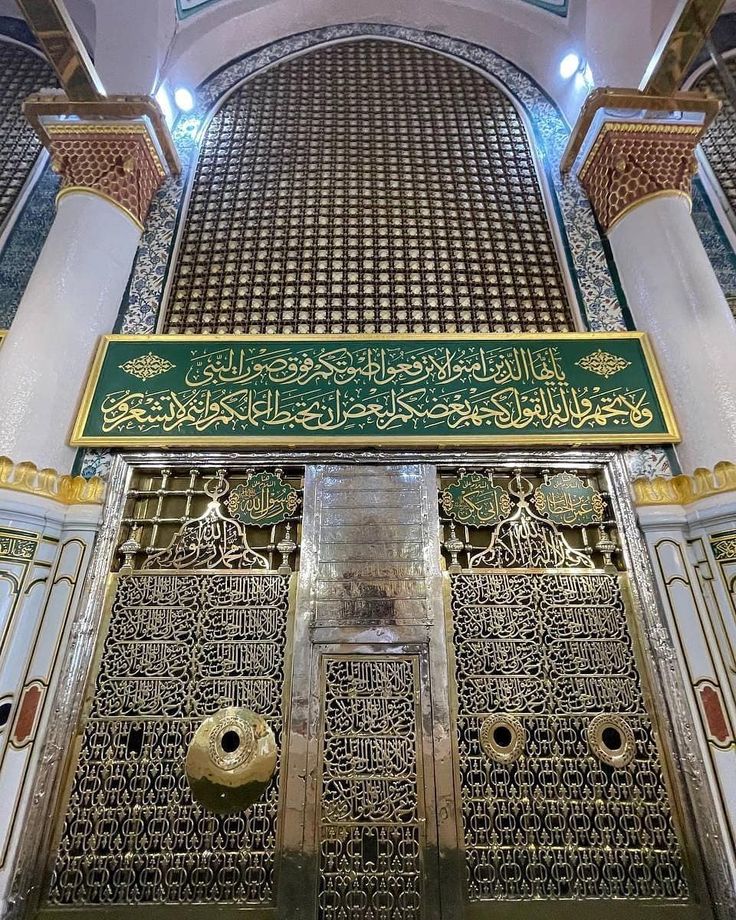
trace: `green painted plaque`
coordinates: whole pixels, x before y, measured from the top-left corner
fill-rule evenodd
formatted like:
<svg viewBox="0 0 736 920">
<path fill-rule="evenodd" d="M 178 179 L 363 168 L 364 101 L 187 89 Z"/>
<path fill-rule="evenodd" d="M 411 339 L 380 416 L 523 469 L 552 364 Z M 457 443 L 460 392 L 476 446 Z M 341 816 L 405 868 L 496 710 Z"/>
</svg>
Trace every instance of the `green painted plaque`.
<svg viewBox="0 0 736 920">
<path fill-rule="evenodd" d="M 679 437 L 648 342 L 641 333 L 612 334 L 496 335 L 107 336 L 101 342 L 70 443 L 81 446 L 298 445 L 302 446 L 379 445 L 393 446 L 672 443 Z"/>
</svg>

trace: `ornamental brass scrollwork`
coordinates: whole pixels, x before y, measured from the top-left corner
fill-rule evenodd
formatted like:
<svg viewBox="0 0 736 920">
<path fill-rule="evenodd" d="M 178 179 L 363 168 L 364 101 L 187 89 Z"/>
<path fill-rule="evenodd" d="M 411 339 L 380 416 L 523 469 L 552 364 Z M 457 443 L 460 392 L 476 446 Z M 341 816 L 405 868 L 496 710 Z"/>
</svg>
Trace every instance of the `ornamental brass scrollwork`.
<svg viewBox="0 0 736 920">
<path fill-rule="evenodd" d="M 440 499 L 443 510 L 459 523 L 478 527 L 496 524 L 510 515 L 512 507 L 509 495 L 501 486 L 494 485 L 492 476 L 475 473 L 465 474 L 461 469 L 459 478 L 441 493 Z"/>
<path fill-rule="evenodd" d="M 520 721 L 511 716 L 498 715 L 487 719 L 481 724 L 480 743 L 483 751 L 489 759 L 502 763 L 511 763 L 519 759 L 523 752 L 526 738 L 526 734 Z"/>
<path fill-rule="evenodd" d="M 218 470 L 215 476 L 205 484 L 205 491 L 211 499 L 202 517 L 184 523 L 167 548 L 154 553 L 144 562 L 142 569 L 170 568 L 174 569 L 217 568 L 237 569 L 268 568 L 268 560 L 249 546 L 245 528 L 241 522 L 225 515 L 221 500 L 229 490 L 224 470 Z"/>
<path fill-rule="evenodd" d="M 300 500 L 297 490 L 283 480 L 281 470 L 277 470 L 273 473 L 267 471 L 255 472 L 249 469 L 246 481 L 232 489 L 226 503 L 231 514 L 244 524 L 264 527 L 280 523 L 296 513 Z"/>
<path fill-rule="evenodd" d="M 585 552 L 573 548 L 554 524 L 538 515 L 530 505 L 529 498 L 533 491 L 532 483 L 517 472 L 508 487 L 509 494 L 518 500 L 513 513 L 493 528 L 489 545 L 485 550 L 469 556 L 469 567 L 496 567 L 511 568 L 515 567 L 554 568 L 565 566 L 593 567 L 593 562 Z"/>
<path fill-rule="evenodd" d="M 406 655 L 387 658 L 365 654 L 359 656 L 327 657 L 323 660 L 323 708 L 322 725 L 323 749 L 319 811 L 319 850 L 320 862 L 319 917 L 323 920 L 345 920 L 362 917 L 385 917 L 394 920 L 419 920 L 422 914 L 422 855 L 424 847 L 425 813 L 418 785 L 417 739 L 419 683 L 417 661 Z"/>
<path fill-rule="evenodd" d="M 458 701 L 457 723 L 468 892 L 471 901 L 583 898 L 655 898 L 678 901 L 687 898 L 686 883 L 651 724 L 643 702 L 623 604 L 616 577 L 600 573 L 523 573 L 465 572 L 452 577 L 452 606 Z M 523 726 L 523 753 L 515 725 Z"/>
<path fill-rule="evenodd" d="M 540 514 L 557 524 L 569 526 L 581 526 L 603 523 L 606 506 L 602 494 L 590 485 L 583 482 L 577 475 L 567 472 L 563 472 L 550 476 L 545 474 L 544 482 L 535 489 L 533 501 Z"/>
<path fill-rule="evenodd" d="M 270 563 L 254 572 L 244 535 L 245 526 L 222 510 L 228 482 L 244 481 L 247 470 L 212 471 L 162 468 L 135 472 L 126 499 L 119 551 L 124 562 L 116 586 L 88 715 L 81 730 L 78 761 L 71 771 L 68 806 L 58 829 L 59 844 L 45 905 L 48 909 L 111 905 L 133 909 L 138 905 L 229 905 L 275 908 L 276 847 L 279 831 L 280 772 L 276 770 L 258 799 L 244 810 L 243 788 L 237 790 L 239 810 L 222 813 L 218 799 L 213 810 L 193 797 L 184 767 L 192 738 L 205 720 L 230 702 L 257 715 L 253 728 L 237 713 L 212 733 L 208 756 L 223 769 L 254 769 L 260 738 L 273 736 L 276 751 L 281 746 L 290 580 L 276 571 L 281 553 L 295 553 L 297 541 L 286 535 L 283 524 L 247 534 Z M 248 796 L 262 784 L 268 770 L 261 764 Z M 301 469 L 287 471 L 290 484 L 301 483 Z M 148 558 L 152 567 L 141 568 L 140 560 Z M 298 512 L 292 523 L 298 534 Z"/>
<path fill-rule="evenodd" d="M 493 471 L 493 488 L 506 487 L 513 508 L 500 522 L 482 525 L 480 515 L 470 524 L 454 516 L 460 505 L 443 501 L 450 489 L 467 478 L 461 470 L 455 483 L 444 484 L 439 498 L 445 514 L 443 547 L 449 563 L 457 706 L 457 723 L 467 896 L 471 902 L 577 899 L 653 899 L 680 903 L 689 895 L 651 721 L 645 705 L 618 574 L 612 560 L 619 551 L 605 516 L 605 499 L 595 474 L 583 479 L 573 471 L 505 470 Z M 599 532 L 596 542 L 588 542 L 587 526 Z"/>
<path fill-rule="evenodd" d="M 587 730 L 588 741 L 593 754 L 603 762 L 614 768 L 624 768 L 632 762 L 636 754 L 636 741 L 631 727 L 626 720 L 615 714 L 600 714 L 592 720 Z"/>
</svg>

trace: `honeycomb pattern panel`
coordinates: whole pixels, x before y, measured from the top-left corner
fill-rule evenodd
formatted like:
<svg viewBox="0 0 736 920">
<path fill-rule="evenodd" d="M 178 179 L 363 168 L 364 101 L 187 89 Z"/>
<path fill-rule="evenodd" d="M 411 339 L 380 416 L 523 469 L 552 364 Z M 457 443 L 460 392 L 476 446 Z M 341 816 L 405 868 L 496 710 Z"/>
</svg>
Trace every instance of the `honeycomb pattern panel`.
<svg viewBox="0 0 736 920">
<path fill-rule="evenodd" d="M 22 112 L 22 103 L 27 96 L 43 88 L 57 85 L 52 71 L 45 61 L 29 50 L 0 38 L 0 227 L 9 215 L 32 169 L 41 150 L 41 144 Z"/>
<path fill-rule="evenodd" d="M 361 40 L 328 46 L 281 64 L 252 79 L 230 97 L 211 122 L 202 145 L 173 276 L 164 331 L 178 333 L 534 332 L 570 330 L 574 326 L 532 152 L 523 121 L 506 95 L 478 73 L 434 52 L 395 42 Z"/>
</svg>

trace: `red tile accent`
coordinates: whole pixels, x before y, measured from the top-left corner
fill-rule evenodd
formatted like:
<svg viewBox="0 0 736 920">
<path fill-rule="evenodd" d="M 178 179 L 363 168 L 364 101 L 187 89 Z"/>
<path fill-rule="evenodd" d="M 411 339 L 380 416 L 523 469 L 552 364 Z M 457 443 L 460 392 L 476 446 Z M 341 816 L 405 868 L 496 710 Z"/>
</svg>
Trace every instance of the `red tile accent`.
<svg viewBox="0 0 736 920">
<path fill-rule="evenodd" d="M 32 683 L 24 688 L 11 740 L 14 745 L 21 746 L 31 740 L 34 733 L 41 702 L 45 693 L 45 687 L 37 683 Z"/>
<path fill-rule="evenodd" d="M 698 688 L 702 709 L 708 728 L 711 739 L 722 745 L 733 742 L 733 735 L 724 708 L 719 688 L 706 682 Z"/>
</svg>

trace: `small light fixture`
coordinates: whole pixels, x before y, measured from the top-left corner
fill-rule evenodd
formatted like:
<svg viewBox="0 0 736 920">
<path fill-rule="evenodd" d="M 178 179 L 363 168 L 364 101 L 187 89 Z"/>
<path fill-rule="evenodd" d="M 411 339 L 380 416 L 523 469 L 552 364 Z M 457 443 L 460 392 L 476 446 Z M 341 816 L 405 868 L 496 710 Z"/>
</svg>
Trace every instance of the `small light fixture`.
<svg viewBox="0 0 736 920">
<path fill-rule="evenodd" d="M 194 97 L 190 90 L 184 87 L 180 87 L 175 90 L 174 96 L 174 100 L 178 108 L 183 112 L 190 112 L 194 107 Z"/>
<path fill-rule="evenodd" d="M 165 83 L 162 83 L 159 87 L 155 94 L 155 98 L 158 103 L 167 124 L 170 128 L 173 123 L 175 116 L 167 88 Z"/>
<path fill-rule="evenodd" d="M 561 77 L 566 80 L 569 79 L 577 73 L 582 71 L 585 67 L 585 63 L 578 54 L 571 52 L 564 57 L 561 62 L 559 68 Z"/>
</svg>

